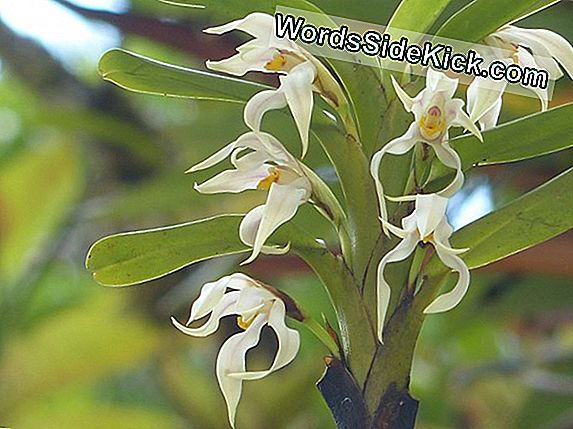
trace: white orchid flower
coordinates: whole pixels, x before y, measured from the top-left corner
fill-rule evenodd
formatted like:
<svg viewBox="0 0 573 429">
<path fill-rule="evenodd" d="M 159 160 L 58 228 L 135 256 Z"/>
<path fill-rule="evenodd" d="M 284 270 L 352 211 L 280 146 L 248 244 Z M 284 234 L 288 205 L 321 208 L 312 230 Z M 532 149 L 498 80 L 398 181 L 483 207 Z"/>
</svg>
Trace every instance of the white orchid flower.
<svg viewBox="0 0 573 429">
<path fill-rule="evenodd" d="M 379 171 L 382 158 L 385 154 L 402 155 L 411 150 L 417 142 L 422 142 L 432 147 L 440 161 L 446 166 L 456 170 L 456 175 L 452 182 L 438 194 L 444 197 L 450 197 L 462 187 L 464 180 L 461 160 L 458 154 L 448 143 L 448 131 L 450 127 L 456 126 L 463 127 L 482 140 L 481 133 L 475 124 L 463 110 L 464 103 L 462 99 L 453 98 L 458 85 L 458 80 L 449 78 L 444 74 L 428 68 L 426 80 L 426 88 L 419 93 L 415 98 L 411 98 L 392 77 L 392 81 L 397 94 L 407 111 L 414 114 L 415 119 L 404 135 L 393 140 L 387 144 L 372 157 L 370 168 L 371 174 L 375 181 L 379 202 L 382 221 L 388 220 L 384 193 L 382 184 L 379 178 Z M 413 196 L 396 198 L 396 200 L 414 200 Z"/>
<path fill-rule="evenodd" d="M 243 31 L 255 38 L 238 47 L 236 55 L 219 61 L 207 61 L 206 65 L 210 69 L 238 76 L 242 76 L 250 71 L 255 71 L 267 73 L 277 73 L 286 74 L 298 65 L 309 60 L 310 54 L 287 38 L 277 38 L 274 31 L 274 17 L 268 14 L 257 12 L 248 15 L 244 18 L 219 26 L 205 29 L 204 33 L 220 35 L 235 30 Z"/>
<path fill-rule="evenodd" d="M 274 90 L 266 90 L 256 94 L 247 102 L 244 112 L 244 120 L 246 125 L 251 129 L 256 132 L 260 131 L 262 121 L 264 114 L 271 110 L 280 109 L 288 106 L 294 119 L 296 125 L 302 142 L 302 156 L 304 157 L 308 149 L 308 145 L 311 119 L 314 104 L 313 93 L 313 81 L 315 80 L 316 72 L 315 67 L 308 61 L 294 67 L 288 75 L 279 77 L 280 85 L 278 89 Z"/>
<path fill-rule="evenodd" d="M 573 77 L 573 46 L 564 38 L 558 34 L 545 29 L 527 29 L 508 25 L 485 38 L 482 44 L 492 48 L 481 53 L 487 58 L 501 60 L 509 64 L 516 64 L 524 68 L 526 67 L 546 70 L 551 80 L 558 80 L 563 76 L 562 67 L 572 79 Z M 468 106 L 472 120 L 479 121 L 483 129 L 491 128 L 497 124 L 502 102 L 502 96 L 507 86 L 507 82 L 481 78 L 476 78 L 468 88 Z M 547 88 L 531 87 L 541 101 L 542 110 L 547 110 L 549 94 Z M 481 50 L 485 50 L 482 45 Z"/>
<path fill-rule="evenodd" d="M 423 311 L 427 314 L 444 312 L 453 308 L 462 300 L 468 289 L 470 281 L 470 275 L 468 267 L 458 255 L 469 249 L 452 249 L 449 240 L 453 230 L 445 216 L 448 200 L 436 194 L 416 195 L 415 206 L 413 213 L 402 220 L 402 228 L 397 227 L 385 221 L 387 229 L 403 240 L 383 257 L 378 266 L 377 283 L 377 305 L 378 311 L 377 318 L 378 322 L 377 329 L 378 335 L 381 342 L 386 315 L 390 299 L 391 289 L 384 276 L 385 267 L 389 263 L 403 261 L 414 252 L 419 243 L 431 243 L 441 261 L 448 267 L 459 274 L 458 282 L 452 290 L 438 297 Z"/>
<path fill-rule="evenodd" d="M 264 114 L 268 111 L 288 106 L 292 114 L 302 141 L 303 158 L 307 151 L 311 118 L 314 104 L 313 92 L 319 92 L 333 107 L 339 107 L 344 97 L 341 88 L 325 66 L 307 51 L 288 39 L 276 37 L 274 30 L 274 18 L 270 15 L 262 13 L 252 13 L 244 18 L 216 27 L 205 29 L 206 33 L 218 35 L 239 29 L 255 38 L 237 48 L 238 53 L 232 57 L 217 61 L 207 61 L 206 66 L 210 69 L 238 76 L 242 76 L 249 71 L 280 74 L 280 87 L 275 90 L 267 90 L 255 95 L 247 104 L 244 114 L 245 123 L 254 131 L 259 131 Z"/>
<path fill-rule="evenodd" d="M 193 172 L 209 168 L 229 157 L 235 169 L 224 171 L 203 183 L 194 185 L 196 190 L 204 194 L 225 193 L 236 193 L 255 189 L 268 191 L 267 199 L 264 205 L 256 207 L 246 214 L 240 226 L 240 238 L 246 245 L 254 247 L 252 254 L 244 263 L 252 262 L 261 251 L 268 254 L 282 254 L 288 252 L 288 247 L 278 248 L 264 245 L 272 233 L 280 226 L 294 217 L 299 206 L 310 199 L 312 192 L 312 185 L 298 162 L 275 137 L 269 134 L 248 132 L 207 159 L 190 168 L 187 172 Z"/>
<path fill-rule="evenodd" d="M 285 302 L 273 292 L 271 288 L 241 273 L 235 273 L 203 286 L 199 297 L 193 304 L 188 322 L 184 325 L 172 317 L 172 323 L 181 331 L 189 336 L 204 337 L 217 331 L 221 318 L 232 315 L 237 315 L 237 325 L 244 331 L 229 337 L 221 347 L 217 357 L 216 368 L 217 379 L 227 405 L 229 421 L 234 428 L 236 411 L 241 395 L 243 381 L 260 379 L 286 366 L 295 358 L 300 346 L 299 333 L 285 325 L 286 309 Z M 270 368 L 263 371 L 246 371 L 246 355 L 249 350 L 257 345 L 260 339 L 262 328 L 266 325 L 273 329 L 278 340 L 278 351 Z M 208 319 L 201 327 L 188 327 L 194 322 L 210 314 Z"/>
</svg>

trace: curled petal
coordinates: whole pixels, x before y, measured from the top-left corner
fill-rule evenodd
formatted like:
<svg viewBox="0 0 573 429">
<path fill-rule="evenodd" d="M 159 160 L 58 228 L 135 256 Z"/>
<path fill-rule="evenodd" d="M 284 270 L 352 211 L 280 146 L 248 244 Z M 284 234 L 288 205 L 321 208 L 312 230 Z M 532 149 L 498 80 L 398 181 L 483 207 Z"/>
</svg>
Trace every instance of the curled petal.
<svg viewBox="0 0 573 429">
<path fill-rule="evenodd" d="M 281 83 L 281 88 L 283 92 L 296 124 L 301 138 L 303 150 L 301 155 L 304 157 L 308 148 L 309 132 L 312 113 L 314 103 L 313 94 L 313 82 L 316 76 L 316 70 L 311 62 L 305 62 L 295 67 L 294 67 L 288 75 L 280 77 Z"/>
<path fill-rule="evenodd" d="M 240 225 L 239 234 L 241 241 L 248 246 L 253 247 L 265 208 L 264 204 L 256 207 L 246 214 Z M 268 255 L 282 255 L 289 252 L 290 248 L 290 243 L 282 247 L 274 246 L 262 246 L 261 252 Z"/>
<path fill-rule="evenodd" d="M 384 228 L 385 228 L 395 235 L 400 238 L 405 238 L 408 233 L 409 232 L 404 229 L 400 228 L 385 220 L 381 219 Z"/>
<path fill-rule="evenodd" d="M 270 155 L 263 151 L 255 151 L 239 157 L 239 154 L 246 150 L 248 150 L 245 148 L 235 150 L 231 157 L 231 163 L 239 170 L 247 171 L 248 170 L 255 169 L 269 161 L 274 161 Z"/>
<path fill-rule="evenodd" d="M 455 286 L 451 291 L 437 297 L 424 311 L 425 314 L 445 312 L 455 307 L 464 297 L 469 287 L 470 279 L 469 269 L 462 259 L 458 256 L 450 249 L 445 247 L 438 242 L 437 241 L 435 246 L 438 256 L 445 265 L 460 275 Z"/>
<path fill-rule="evenodd" d="M 295 330 L 288 328 L 285 323 L 286 312 L 285 305 L 281 300 L 277 299 L 274 303 L 269 315 L 268 325 L 275 331 L 278 342 L 278 351 L 271 366 L 268 370 L 260 371 L 252 371 L 240 372 L 229 374 L 229 377 L 233 377 L 244 380 L 255 380 L 263 378 L 271 373 L 284 367 L 290 363 L 296 356 L 300 347 L 300 338 L 299 333 Z"/>
<path fill-rule="evenodd" d="M 418 237 L 414 234 L 409 234 L 392 250 L 383 257 L 379 264 L 377 274 L 377 330 L 379 341 L 383 344 L 383 332 L 385 320 L 390 300 L 391 290 L 390 286 L 384 276 L 384 269 L 388 263 L 401 261 L 405 259 L 413 253 L 418 242 Z"/>
<path fill-rule="evenodd" d="M 274 182 L 270 187 L 266 203 L 262 211 L 260 220 L 253 245 L 253 250 L 252 254 L 243 264 L 251 263 L 262 250 L 264 244 L 273 232 L 283 224 L 293 218 L 296 213 L 299 206 L 309 197 L 307 189 L 303 189 L 290 185 L 280 185 Z"/>
<path fill-rule="evenodd" d="M 519 47 L 518 52 L 519 63 L 521 67 L 526 67 L 539 68 L 539 67 L 534 58 L 525 48 Z M 548 102 L 549 97 L 548 88 L 542 89 L 544 88 L 528 86 L 527 88 L 535 92 L 541 102 L 541 106 L 543 111 L 547 110 L 549 101 Z"/>
<path fill-rule="evenodd" d="M 235 307 L 239 297 L 239 292 L 235 291 L 234 292 L 230 292 L 224 295 L 217 305 L 212 309 L 212 313 L 206 323 L 197 328 L 191 328 L 180 323 L 175 318 L 171 318 L 172 322 L 177 329 L 188 335 L 198 337 L 204 337 L 210 335 L 215 332 L 218 328 L 221 318 L 228 316 L 232 314 L 236 314 Z"/>
<path fill-rule="evenodd" d="M 263 164 L 255 169 L 247 170 L 227 170 L 200 184 L 196 184 L 195 188 L 198 192 L 206 194 L 221 193 L 239 193 L 244 191 L 257 189 L 259 182 L 268 176 L 269 170 L 272 166 L 268 164 Z"/>
<path fill-rule="evenodd" d="M 247 103 L 244 110 L 244 120 L 246 125 L 255 132 L 259 132 L 263 116 L 267 111 L 284 108 L 287 104 L 287 100 L 283 91 L 280 88 L 276 90 L 265 90 L 254 95 Z"/>
<path fill-rule="evenodd" d="M 249 320 L 254 315 L 261 312 L 266 302 L 272 301 L 276 298 L 272 293 L 259 285 L 254 287 L 246 288 L 241 291 L 241 294 L 236 304 L 235 309 L 245 320 Z"/>
<path fill-rule="evenodd" d="M 391 76 L 392 83 L 395 91 L 398 97 L 408 112 L 411 112 L 414 101 L 414 99 L 408 95 L 398 83 L 394 77 L 395 76 Z"/>
<path fill-rule="evenodd" d="M 535 54 L 555 58 L 567 72 L 569 76 L 573 79 L 573 46 L 563 37 L 556 33 L 546 29 L 525 29 L 512 26 L 508 26 L 498 32 L 500 36 L 505 37 L 517 44 L 522 44 L 530 47 Z M 556 79 L 560 77 L 552 75 Z"/>
<path fill-rule="evenodd" d="M 206 159 L 188 169 L 186 172 L 195 172 L 209 168 L 219 163 L 231 155 L 236 149 L 245 148 L 256 149 L 260 148 L 262 144 L 258 135 L 252 132 L 249 132 L 244 134 Z"/>
<path fill-rule="evenodd" d="M 200 295 L 196 301 L 192 305 L 190 317 L 187 323 L 188 324 L 205 316 L 212 311 L 215 306 L 220 302 L 224 295 L 227 288 L 238 290 L 243 289 L 247 285 L 252 284 L 252 280 L 248 277 L 240 273 L 236 273 L 225 277 L 224 277 L 214 282 L 210 282 L 203 285 Z"/>
<path fill-rule="evenodd" d="M 267 314 L 259 314 L 245 331 L 231 336 L 222 346 L 217 357 L 216 372 L 219 385 L 225 399 L 227 405 L 229 422 L 234 429 L 236 411 L 242 392 L 242 380 L 238 378 L 229 376 L 231 373 L 244 372 L 246 367 L 246 353 L 259 342 L 261 331 L 267 320 Z"/>
<path fill-rule="evenodd" d="M 406 133 L 402 136 L 393 140 L 387 144 L 380 150 L 374 154 L 370 164 L 370 173 L 375 182 L 381 218 L 385 222 L 388 218 L 384 193 L 382 184 L 379 178 L 379 173 L 382 157 L 387 153 L 397 155 L 404 154 L 411 150 L 419 139 L 419 133 L 417 123 L 412 123 Z"/>
<path fill-rule="evenodd" d="M 446 141 L 441 144 L 432 146 L 439 160 L 446 166 L 456 170 L 455 176 L 452 182 L 448 186 L 437 194 L 448 199 L 461 189 L 464 183 L 464 176 L 462 168 L 462 163 L 460 158 L 456 151 L 452 148 L 447 141 Z"/>
</svg>

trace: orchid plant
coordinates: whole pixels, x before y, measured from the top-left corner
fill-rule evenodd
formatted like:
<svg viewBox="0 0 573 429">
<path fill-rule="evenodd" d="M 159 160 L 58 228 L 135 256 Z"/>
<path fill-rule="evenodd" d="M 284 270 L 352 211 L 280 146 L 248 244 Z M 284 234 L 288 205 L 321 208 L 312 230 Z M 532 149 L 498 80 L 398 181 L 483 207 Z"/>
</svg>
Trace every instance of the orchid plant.
<svg viewBox="0 0 573 429">
<path fill-rule="evenodd" d="M 426 315 L 449 311 L 459 305 L 470 286 L 470 271 L 549 239 L 573 227 L 572 216 L 561 216 L 547 204 L 555 197 L 548 189 L 564 189 L 573 179 L 571 169 L 540 188 L 456 232 L 447 219 L 448 200 L 462 188 L 467 171 L 483 162 L 500 164 L 534 157 L 568 148 L 570 143 L 552 140 L 560 131 L 551 129 L 543 137 L 537 132 L 545 121 L 570 115 L 570 105 L 546 111 L 548 94 L 539 94 L 545 111 L 497 127 L 505 84 L 483 90 L 478 77 L 467 90 L 467 103 L 461 98 L 457 77 L 429 68 L 422 77 L 315 57 L 300 45 L 274 35 L 272 8 L 236 16 L 234 21 L 204 30 L 210 36 L 239 30 L 253 37 L 228 58 L 207 60 L 206 67 L 221 74 L 183 69 L 120 50 L 106 52 L 99 65 L 104 78 L 130 90 L 242 104 L 245 133 L 187 171 L 191 175 L 229 160 L 233 166 L 194 186 L 200 194 L 241 193 L 248 190 L 266 192 L 266 201 L 244 215 L 225 215 L 164 228 L 109 236 L 92 245 L 86 265 L 103 285 L 126 286 L 157 278 L 193 263 L 225 255 L 251 253 L 242 263 L 243 269 L 266 254 L 274 258 L 295 254 L 312 268 L 328 292 L 337 316 L 336 323 L 317 322 L 286 293 L 239 272 L 204 284 L 185 324 L 173 318 L 174 327 L 189 336 L 204 337 L 214 333 L 223 317 L 235 316 L 239 332 L 223 342 L 214 367 L 227 406 L 230 425 L 234 427 L 243 381 L 260 379 L 286 367 L 296 356 L 301 344 L 298 331 L 287 325 L 296 319 L 296 329 L 308 328 L 325 347 L 327 369 L 318 385 L 339 427 L 368 428 L 413 428 L 418 404 L 409 391 L 410 371 L 417 338 Z M 503 5 L 497 21 L 465 35 L 463 22 L 477 22 L 480 0 L 457 12 L 436 34 L 458 34 L 467 41 L 509 49 L 514 55 L 503 59 L 531 65 L 536 53 L 549 58 L 537 64 L 548 68 L 553 78 L 562 77 L 561 66 L 571 76 L 573 68 L 573 48 L 563 37 L 545 30 L 526 30 L 509 25 L 533 10 L 540 10 L 553 3 L 516 0 L 522 7 Z M 430 13 L 424 0 L 403 1 L 389 21 L 394 28 L 415 24 L 420 32 L 430 28 L 441 11 Z M 258 344 L 263 326 L 270 326 L 279 341 L 273 364 L 265 371 L 247 371 L 245 355 Z M 333 243 L 316 236 L 297 212 L 305 203 L 317 209 L 338 234 Z M 311 145 L 320 145 L 338 178 L 330 183 L 302 161 Z M 282 143 L 272 135 L 263 117 L 271 110 L 283 111 L 281 131 L 290 130 L 291 141 Z M 278 74 L 278 88 L 243 79 L 229 78 L 224 74 L 242 77 L 250 71 Z M 286 147 L 302 144 L 301 157 Z M 201 243 L 194 245 L 177 237 L 196 237 Z M 453 278 L 455 283 L 448 292 L 440 293 Z M 351 398 L 345 406 L 338 398 Z M 206 4 L 219 11 L 215 1 Z M 304 3 L 316 13 L 317 7 Z M 195 323 L 208 316 L 199 327 Z"/>
</svg>

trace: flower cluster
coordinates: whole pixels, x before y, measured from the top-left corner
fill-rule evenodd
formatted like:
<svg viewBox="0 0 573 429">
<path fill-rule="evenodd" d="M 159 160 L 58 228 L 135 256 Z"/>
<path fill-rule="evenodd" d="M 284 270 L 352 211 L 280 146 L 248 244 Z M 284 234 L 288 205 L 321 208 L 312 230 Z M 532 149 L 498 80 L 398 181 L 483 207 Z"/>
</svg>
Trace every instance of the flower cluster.
<svg viewBox="0 0 573 429">
<path fill-rule="evenodd" d="M 279 74 L 280 86 L 276 89 L 266 90 L 254 95 L 247 103 L 244 110 L 244 122 L 250 130 L 205 160 L 191 167 L 188 173 L 207 169 L 229 159 L 233 168 L 222 172 L 195 187 L 198 192 L 206 194 L 223 193 L 238 193 L 248 190 L 267 191 L 266 204 L 255 207 L 243 217 L 239 230 L 240 241 L 253 249 L 251 255 L 243 264 L 251 263 L 260 254 L 283 254 L 289 251 L 289 243 L 282 247 L 267 245 L 268 239 L 277 228 L 294 217 L 300 205 L 310 201 L 313 193 L 312 179 L 307 176 L 311 171 L 289 152 L 277 138 L 261 129 L 261 123 L 266 112 L 288 106 L 300 135 L 303 157 L 307 151 L 314 93 L 318 93 L 331 105 L 337 107 L 343 98 L 341 88 L 325 67 L 310 54 L 292 42 L 274 38 L 272 16 L 260 13 L 252 13 L 246 17 L 205 31 L 211 34 L 221 34 L 234 30 L 246 32 L 255 38 L 238 48 L 236 56 L 218 61 L 207 61 L 208 68 L 237 76 L 241 76 L 250 71 Z M 260 379 L 289 364 L 297 354 L 300 343 L 298 332 L 287 327 L 285 323 L 286 314 L 285 295 L 266 285 L 243 274 L 237 273 L 203 286 L 200 297 L 193 303 L 190 317 L 185 325 L 173 319 L 174 326 L 190 336 L 204 337 L 216 331 L 221 317 L 237 315 L 237 325 L 244 331 L 229 338 L 220 349 L 216 366 L 218 382 L 227 404 L 230 424 L 234 427 L 236 410 L 241 394 L 243 381 Z M 278 339 L 278 349 L 274 362 L 268 370 L 253 372 L 245 371 L 245 354 L 258 343 L 261 331 L 266 324 L 273 329 Z M 210 314 L 209 319 L 202 326 L 195 328 L 189 325 Z"/>
<path fill-rule="evenodd" d="M 510 64 L 516 64 L 523 68 L 543 68 L 548 72 L 551 80 L 560 79 L 563 75 L 560 65 L 573 80 L 573 46 L 564 38 L 558 34 L 545 29 L 529 29 L 508 25 L 486 37 L 478 48 L 483 58 L 500 60 Z M 470 85 L 467 92 L 468 104 L 468 110 L 473 121 L 479 121 L 483 130 L 495 127 L 498 121 L 502 105 L 502 96 L 507 87 L 507 82 L 503 80 L 499 81 L 477 77 Z M 549 96 L 547 88 L 531 88 L 541 101 L 542 110 L 547 109 Z"/>
<path fill-rule="evenodd" d="M 453 290 L 439 297 L 425 309 L 425 313 L 437 313 L 449 310 L 459 303 L 468 289 L 470 277 L 468 267 L 458 255 L 466 250 L 452 249 L 448 241 L 453 231 L 446 218 L 446 210 L 448 199 L 462 187 L 464 180 L 461 158 L 449 143 L 449 128 L 454 127 L 462 127 L 482 140 L 480 131 L 464 110 L 464 100 L 453 98 L 458 86 L 458 80 L 449 78 L 444 74 L 429 68 L 426 77 L 426 87 L 413 99 L 392 79 L 395 91 L 407 111 L 414 113 L 414 120 L 404 135 L 391 141 L 373 156 L 371 163 L 371 173 L 375 182 L 379 201 L 381 220 L 385 231 L 390 231 L 401 239 L 400 243 L 383 257 L 378 266 L 377 284 L 377 329 L 379 340 L 382 341 L 384 325 L 390 301 L 391 289 L 384 276 L 384 271 L 387 264 L 404 260 L 412 254 L 419 244 L 432 244 L 440 260 L 448 267 L 459 274 L 457 283 Z M 437 193 L 409 195 L 391 199 L 399 201 L 415 201 L 414 211 L 402 220 L 402 228 L 397 227 L 389 222 L 383 188 L 379 175 L 382 157 L 386 154 L 402 155 L 412 150 L 418 142 L 431 147 L 439 160 L 446 166 L 455 170 L 455 176 L 452 182 Z"/>
<path fill-rule="evenodd" d="M 390 300 L 391 286 L 384 275 L 387 264 L 405 260 L 420 246 L 431 245 L 441 262 L 459 277 L 452 290 L 439 296 L 425 308 L 424 313 L 437 313 L 450 310 L 462 300 L 470 284 L 470 271 L 459 255 L 468 249 L 453 249 L 449 241 L 453 231 L 446 216 L 447 200 L 463 186 L 464 178 L 461 158 L 450 144 L 450 127 L 460 127 L 483 141 L 481 131 L 496 125 L 505 88 L 502 84 L 484 89 L 478 77 L 468 90 L 468 113 L 464 110 L 465 102 L 455 96 L 459 81 L 429 67 L 424 89 L 413 98 L 392 78 L 393 87 L 405 110 L 413 114 L 413 120 L 405 134 L 389 142 L 371 158 L 370 171 L 376 188 L 383 231 L 398 236 L 400 242 L 380 259 L 377 275 L 377 334 L 381 343 Z M 190 172 L 208 169 L 228 159 L 233 167 L 195 186 L 200 193 L 238 193 L 247 190 L 267 191 L 266 203 L 254 208 L 244 216 L 239 229 L 240 240 L 253 251 L 244 263 L 250 263 L 261 254 L 283 254 L 289 250 L 289 244 L 278 246 L 266 243 L 275 230 L 293 218 L 301 205 L 314 202 L 317 179 L 310 169 L 288 151 L 278 139 L 261 129 L 263 117 L 269 110 L 289 108 L 302 143 L 302 159 L 307 151 L 315 92 L 336 109 L 347 102 L 343 90 L 328 69 L 309 53 L 291 41 L 274 37 L 272 16 L 254 12 L 244 18 L 204 31 L 219 35 L 236 29 L 251 35 L 253 39 L 238 47 L 236 55 L 219 61 L 207 61 L 207 68 L 238 76 L 251 71 L 279 74 L 280 87 L 257 93 L 247 103 L 244 110 L 244 123 L 250 130 L 208 158 L 190 168 Z M 285 325 L 288 296 L 239 272 L 203 286 L 199 298 L 193 303 L 189 319 L 185 325 L 173 319 L 174 326 L 186 334 L 202 338 L 216 331 L 222 317 L 237 315 L 237 325 L 244 331 L 230 337 L 221 347 L 216 364 L 217 378 L 227 404 L 230 424 L 234 426 L 236 410 L 241 394 L 243 381 L 260 379 L 287 365 L 296 357 L 300 344 L 299 333 Z M 379 176 L 382 160 L 385 154 L 403 155 L 420 144 L 431 149 L 441 163 L 455 172 L 453 180 L 442 189 L 431 193 L 420 193 L 418 187 L 409 195 L 387 197 Z M 544 55 L 543 65 L 555 79 L 562 75 L 559 64 L 572 76 L 573 72 L 573 49 L 563 38 L 545 30 L 526 30 L 507 26 L 485 39 L 486 46 L 508 50 L 513 54 L 503 59 L 525 65 L 536 65 L 532 52 Z M 269 370 L 252 372 L 246 370 L 245 358 L 247 351 L 256 346 L 265 325 L 273 329 L 278 339 L 278 352 Z M 400 228 L 389 221 L 385 199 L 414 202 L 414 210 L 403 218 Z M 190 326 L 207 315 L 209 319 L 199 327 Z M 544 109 L 548 94 L 539 92 Z"/>
</svg>

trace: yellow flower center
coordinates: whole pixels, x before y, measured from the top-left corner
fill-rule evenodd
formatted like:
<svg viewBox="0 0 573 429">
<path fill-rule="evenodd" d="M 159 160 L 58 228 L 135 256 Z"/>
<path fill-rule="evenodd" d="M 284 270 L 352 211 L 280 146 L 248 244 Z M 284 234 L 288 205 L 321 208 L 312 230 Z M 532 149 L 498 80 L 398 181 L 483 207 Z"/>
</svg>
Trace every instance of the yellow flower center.
<svg viewBox="0 0 573 429">
<path fill-rule="evenodd" d="M 433 232 L 431 233 L 422 239 L 422 241 L 425 245 L 426 244 L 433 241 L 434 239 L 434 234 Z"/>
<path fill-rule="evenodd" d="M 269 61 L 265 64 L 265 68 L 270 71 L 283 71 L 285 64 L 286 66 L 287 60 L 286 56 L 282 54 L 277 54 L 273 59 Z"/>
<path fill-rule="evenodd" d="M 421 132 L 423 137 L 429 140 L 433 140 L 443 133 L 446 127 L 446 120 L 442 113 L 441 109 L 437 106 L 431 106 L 427 111 L 420 120 L 420 124 Z"/>
<path fill-rule="evenodd" d="M 246 330 L 249 328 L 255 319 L 256 315 L 256 312 L 254 315 L 249 318 L 245 320 L 242 316 L 237 316 L 237 324 L 241 329 Z"/>
<path fill-rule="evenodd" d="M 278 169 L 276 168 L 271 168 L 269 171 L 269 175 L 260 181 L 257 186 L 257 189 L 262 190 L 269 190 L 272 184 L 277 182 L 280 178 L 280 173 Z"/>
</svg>

